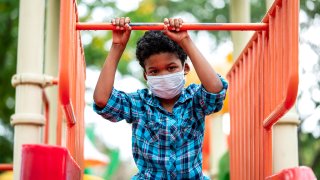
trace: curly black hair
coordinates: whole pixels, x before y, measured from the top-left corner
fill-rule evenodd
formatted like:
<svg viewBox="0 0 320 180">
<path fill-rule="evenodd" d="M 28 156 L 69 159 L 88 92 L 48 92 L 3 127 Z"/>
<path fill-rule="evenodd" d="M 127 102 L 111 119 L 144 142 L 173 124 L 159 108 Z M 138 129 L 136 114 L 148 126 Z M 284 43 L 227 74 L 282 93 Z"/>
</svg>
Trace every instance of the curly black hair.
<svg viewBox="0 0 320 180">
<path fill-rule="evenodd" d="M 175 42 L 166 36 L 163 32 L 159 31 L 146 31 L 144 35 L 139 39 L 137 43 L 136 56 L 139 63 L 144 70 L 145 68 L 145 60 L 151 56 L 157 54 L 167 52 L 176 54 L 177 56 L 180 60 L 183 65 L 187 58 L 187 55 L 181 47 Z"/>
</svg>

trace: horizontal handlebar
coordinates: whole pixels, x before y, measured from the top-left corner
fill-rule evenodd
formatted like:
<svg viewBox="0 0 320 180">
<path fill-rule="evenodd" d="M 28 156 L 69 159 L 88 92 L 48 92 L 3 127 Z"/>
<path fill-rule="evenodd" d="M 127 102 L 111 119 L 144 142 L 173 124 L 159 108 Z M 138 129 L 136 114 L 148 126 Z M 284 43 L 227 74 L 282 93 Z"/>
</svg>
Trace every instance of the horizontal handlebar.
<svg viewBox="0 0 320 180">
<path fill-rule="evenodd" d="M 266 23 L 184 23 L 180 30 L 203 30 L 216 31 L 220 30 L 233 31 L 258 31 L 267 30 L 268 28 L 268 24 Z M 116 30 L 116 26 L 110 23 L 77 23 L 76 25 L 76 29 L 79 30 Z M 132 30 L 164 30 L 164 24 L 162 23 L 130 23 L 129 26 L 130 24 Z M 171 30 L 170 26 L 168 30 Z"/>
</svg>

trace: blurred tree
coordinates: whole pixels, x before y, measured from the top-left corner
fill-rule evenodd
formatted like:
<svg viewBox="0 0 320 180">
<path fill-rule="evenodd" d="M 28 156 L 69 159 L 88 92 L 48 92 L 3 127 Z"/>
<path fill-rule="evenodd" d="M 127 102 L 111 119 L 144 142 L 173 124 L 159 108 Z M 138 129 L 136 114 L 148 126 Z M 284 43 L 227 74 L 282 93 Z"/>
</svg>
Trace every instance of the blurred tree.
<svg viewBox="0 0 320 180">
<path fill-rule="evenodd" d="M 15 96 L 14 89 L 11 84 L 11 78 L 14 73 L 16 69 L 17 49 L 18 24 L 19 4 L 19 0 L 0 0 L 0 52 L 0 82 L 1 86 L 0 91 L 0 97 L 1 101 L 0 106 L 0 163 L 11 163 L 13 160 L 13 148 L 12 144 L 13 140 L 13 129 L 10 123 L 10 117 L 14 112 L 15 100 L 14 102 Z"/>
<path fill-rule="evenodd" d="M 298 94 L 297 105 L 298 107 L 304 106 L 306 101 L 313 103 L 314 110 L 311 110 L 314 114 L 310 114 L 306 116 L 301 114 L 305 114 L 298 108 L 298 113 L 300 117 L 301 123 L 298 130 L 299 150 L 299 164 L 308 166 L 312 168 L 317 178 L 320 178 L 320 117 L 315 114 L 317 109 L 320 109 L 320 101 L 318 97 L 317 92 L 319 92 L 320 86 L 320 49 L 319 42 L 315 44 L 315 43 L 310 41 L 311 38 L 306 39 L 302 38 L 300 40 L 300 44 L 307 45 L 310 49 L 310 53 L 313 53 L 317 55 L 317 62 L 311 70 L 306 69 L 302 66 L 301 68 L 302 76 L 309 74 L 314 77 L 315 81 L 312 86 L 308 87 L 308 90 L 300 90 Z M 300 12 L 302 18 L 304 14 L 306 19 L 306 20 L 300 23 L 300 30 L 301 34 L 306 33 L 310 28 L 316 24 L 319 26 L 320 18 L 320 1 L 312 0 L 301 0 L 300 2 L 301 14 Z M 310 121 L 318 121 L 315 123 L 314 132 L 305 132 L 303 129 L 304 125 L 307 124 L 308 118 L 314 116 L 316 119 Z M 299 61 L 306 63 L 306 59 L 303 58 Z"/>
<path fill-rule="evenodd" d="M 214 0 L 210 1 L 202 0 L 190 0 L 186 1 L 178 0 L 142 0 L 137 8 L 129 11 L 125 11 L 115 3 L 117 1 L 108 1 L 98 0 L 93 3 L 83 0 L 78 3 L 87 12 L 82 16 L 80 16 L 80 21 L 83 22 L 94 21 L 92 16 L 98 8 L 110 12 L 105 12 L 106 17 L 102 20 L 109 22 L 113 18 L 119 16 L 126 16 L 130 17 L 132 22 L 162 22 L 165 17 L 184 17 L 185 21 L 190 22 L 213 22 L 224 23 L 229 22 L 229 0 Z M 89 35 L 93 38 L 88 42 L 84 43 L 86 62 L 87 60 L 88 65 L 96 65 L 100 68 L 103 63 L 110 46 L 111 32 L 106 32 L 101 33 L 91 32 L 81 32 L 84 34 Z M 130 73 L 127 67 L 127 65 L 130 61 L 135 59 L 135 46 L 137 41 L 143 33 L 142 31 L 133 31 L 130 40 L 124 55 L 119 64 L 119 71 L 125 74 Z M 260 13 L 265 11 L 264 3 L 257 1 L 252 1 L 251 4 L 253 10 L 251 14 L 252 22 L 259 22 L 264 15 Z M 210 31 L 210 37 L 213 41 L 222 42 L 231 38 L 228 31 Z M 192 33 L 197 34 L 196 30 L 191 32 Z M 212 47 L 213 49 L 217 47 Z"/>
</svg>

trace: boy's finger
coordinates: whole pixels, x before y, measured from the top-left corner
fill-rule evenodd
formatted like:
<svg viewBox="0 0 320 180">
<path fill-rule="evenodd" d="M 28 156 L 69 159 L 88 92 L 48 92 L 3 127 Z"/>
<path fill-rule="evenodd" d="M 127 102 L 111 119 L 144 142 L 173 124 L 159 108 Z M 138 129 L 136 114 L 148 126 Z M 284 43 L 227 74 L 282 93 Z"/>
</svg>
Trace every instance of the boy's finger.
<svg viewBox="0 0 320 180">
<path fill-rule="evenodd" d="M 174 24 L 175 28 L 179 28 L 180 26 L 179 20 L 178 19 L 174 19 Z"/>
<path fill-rule="evenodd" d="M 168 26 L 165 22 L 164 25 L 164 27 L 162 28 L 164 28 L 162 32 L 166 33 L 168 30 Z"/>
<path fill-rule="evenodd" d="M 183 19 L 179 18 L 179 27 L 181 28 L 183 24 Z"/>
<path fill-rule="evenodd" d="M 175 30 L 174 21 L 174 19 L 173 18 L 169 18 L 169 24 L 171 28 L 171 30 Z"/>
<path fill-rule="evenodd" d="M 169 22 L 168 18 L 164 18 L 164 24 L 167 25 L 169 24 Z"/>
<path fill-rule="evenodd" d="M 111 24 L 115 25 L 115 19 L 112 19 L 111 22 Z"/>
<path fill-rule="evenodd" d="M 125 25 L 126 30 L 131 30 L 131 26 L 127 23 Z"/>
<path fill-rule="evenodd" d="M 124 28 L 125 21 L 124 17 L 121 17 L 119 23 L 120 29 L 123 30 Z"/>
<path fill-rule="evenodd" d="M 169 22 L 170 26 L 174 26 L 174 20 L 171 18 L 169 18 Z"/>
<path fill-rule="evenodd" d="M 174 36 L 172 31 L 168 31 L 168 30 L 163 33 L 170 38 Z"/>
<path fill-rule="evenodd" d="M 115 20 L 115 25 L 118 26 L 119 26 L 119 24 L 120 18 L 118 16 Z"/>
<path fill-rule="evenodd" d="M 128 24 L 130 23 L 130 18 L 128 17 L 125 18 L 125 23 Z"/>
<path fill-rule="evenodd" d="M 121 17 L 119 23 L 120 26 L 124 26 L 125 22 L 125 18 L 123 17 Z"/>
</svg>

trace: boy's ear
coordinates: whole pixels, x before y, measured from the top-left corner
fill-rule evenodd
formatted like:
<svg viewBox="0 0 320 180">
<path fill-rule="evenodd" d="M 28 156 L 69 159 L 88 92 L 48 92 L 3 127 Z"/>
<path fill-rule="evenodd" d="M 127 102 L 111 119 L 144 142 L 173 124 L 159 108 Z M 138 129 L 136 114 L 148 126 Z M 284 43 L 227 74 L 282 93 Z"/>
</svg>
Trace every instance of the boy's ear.
<svg viewBox="0 0 320 180">
<path fill-rule="evenodd" d="M 184 75 L 187 75 L 189 73 L 190 69 L 190 67 L 188 63 L 185 63 L 184 71 Z"/>
<path fill-rule="evenodd" d="M 146 72 L 147 71 L 144 71 L 143 76 L 146 81 L 147 81 Z"/>
</svg>

